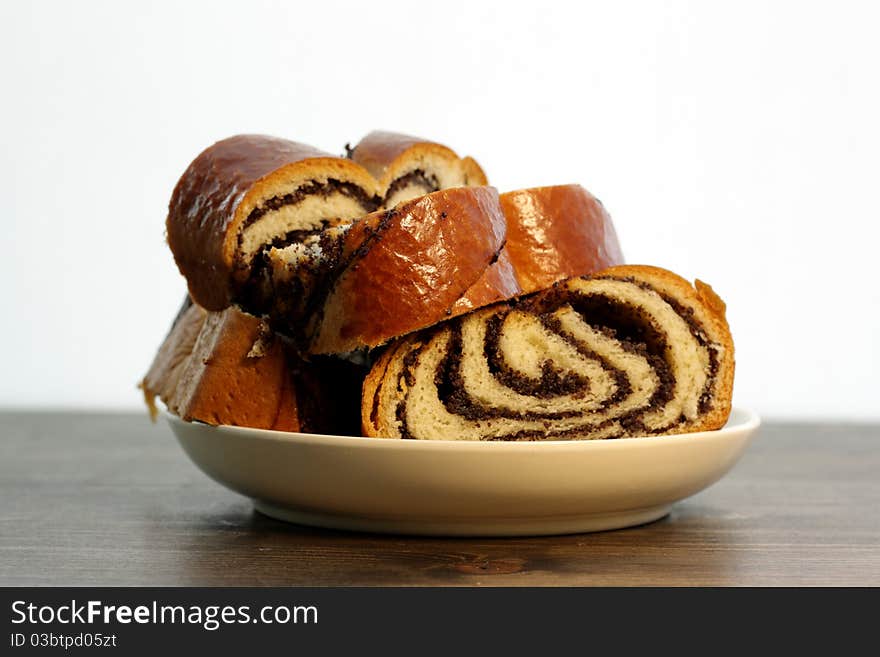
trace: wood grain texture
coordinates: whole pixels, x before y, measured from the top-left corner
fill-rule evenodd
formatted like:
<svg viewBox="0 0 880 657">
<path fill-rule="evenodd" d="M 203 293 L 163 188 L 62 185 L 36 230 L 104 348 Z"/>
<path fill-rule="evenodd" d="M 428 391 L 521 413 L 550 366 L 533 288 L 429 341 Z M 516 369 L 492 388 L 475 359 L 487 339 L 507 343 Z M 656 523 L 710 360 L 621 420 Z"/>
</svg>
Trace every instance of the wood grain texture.
<svg viewBox="0 0 880 657">
<path fill-rule="evenodd" d="M 557 537 L 502 539 L 446 539 L 381 536 L 312 529 L 278 522 L 254 512 L 248 501 L 212 482 L 191 464 L 164 423 L 151 425 L 144 414 L 0 413 L 0 585 L 568 585 L 880 585 L 880 426 L 765 424 L 739 465 L 717 485 L 675 506 L 670 516 L 654 524 L 612 532 Z"/>
</svg>

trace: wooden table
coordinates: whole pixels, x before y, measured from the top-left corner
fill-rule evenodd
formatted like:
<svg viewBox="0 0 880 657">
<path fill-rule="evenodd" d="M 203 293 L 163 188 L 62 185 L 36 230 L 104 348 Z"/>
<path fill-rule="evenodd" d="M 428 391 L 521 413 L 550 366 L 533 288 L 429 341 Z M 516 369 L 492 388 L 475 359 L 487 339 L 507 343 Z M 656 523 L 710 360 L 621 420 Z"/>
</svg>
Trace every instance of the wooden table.
<svg viewBox="0 0 880 657">
<path fill-rule="evenodd" d="M 720 483 L 676 506 L 669 517 L 649 525 L 606 533 L 522 539 L 445 539 L 368 535 L 314 529 L 281 523 L 254 512 L 247 500 L 210 481 L 190 463 L 165 424 L 152 425 L 142 414 L 4 413 L 0 422 L 0 585 L 787 585 L 880 585 L 880 427 L 867 425 L 765 424 L 741 462 Z"/>
</svg>

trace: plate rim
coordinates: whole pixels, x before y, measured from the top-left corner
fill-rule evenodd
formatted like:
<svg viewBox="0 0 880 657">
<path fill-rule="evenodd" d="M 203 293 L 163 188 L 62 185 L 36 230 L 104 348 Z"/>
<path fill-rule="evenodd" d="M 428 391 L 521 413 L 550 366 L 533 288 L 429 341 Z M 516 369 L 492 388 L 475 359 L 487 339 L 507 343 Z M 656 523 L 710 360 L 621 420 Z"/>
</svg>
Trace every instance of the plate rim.
<svg viewBox="0 0 880 657">
<path fill-rule="evenodd" d="M 678 434 L 638 436 L 612 439 L 578 440 L 549 440 L 493 441 L 443 439 L 415 440 L 294 432 L 229 425 L 212 425 L 196 421 L 183 420 L 163 406 L 160 411 L 170 423 L 223 433 L 246 434 L 250 439 L 325 446 L 351 447 L 355 446 L 371 449 L 439 450 L 454 449 L 499 450 L 519 450 L 538 449 L 542 451 L 567 449 L 584 450 L 628 449 L 633 447 L 671 443 L 677 444 L 727 438 L 732 433 L 752 434 L 761 426 L 762 420 L 755 411 L 745 407 L 733 406 L 730 415 L 742 415 L 742 420 L 733 425 L 713 430 Z"/>
</svg>

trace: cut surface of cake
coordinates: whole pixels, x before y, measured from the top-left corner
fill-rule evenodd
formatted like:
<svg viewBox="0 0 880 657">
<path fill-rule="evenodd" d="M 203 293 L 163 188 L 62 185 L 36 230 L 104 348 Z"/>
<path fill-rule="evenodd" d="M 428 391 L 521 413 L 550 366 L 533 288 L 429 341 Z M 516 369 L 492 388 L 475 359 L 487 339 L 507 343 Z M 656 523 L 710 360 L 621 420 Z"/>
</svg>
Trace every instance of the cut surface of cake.
<svg viewBox="0 0 880 657">
<path fill-rule="evenodd" d="M 362 427 L 365 435 L 390 438 L 477 440 L 558 440 L 612 438 L 693 432 L 721 428 L 730 413 L 734 366 L 733 344 L 724 314 L 724 304 L 708 286 L 698 281 L 695 286 L 667 270 L 644 266 L 618 266 L 590 276 L 569 279 L 522 299 L 486 307 L 391 343 L 365 379 L 362 398 Z"/>
<path fill-rule="evenodd" d="M 383 344 L 386 340 L 432 325 L 467 309 L 454 309 L 456 303 L 497 259 L 504 245 L 505 222 L 494 187 L 450 188 L 402 202 L 392 209 L 376 212 L 347 227 L 329 228 L 316 240 L 269 253 L 278 315 L 272 315 L 273 325 L 298 337 L 304 351 L 314 354 L 344 353 Z"/>
<path fill-rule="evenodd" d="M 485 183 L 485 176 L 473 160 L 461 160 L 450 148 L 421 139 L 392 133 L 373 132 L 354 149 L 351 158 L 336 157 L 304 144 L 262 135 L 240 135 L 223 140 L 203 151 L 186 170 L 172 194 L 166 226 L 168 242 L 180 271 L 186 277 L 191 298 L 208 311 L 220 311 L 233 304 L 256 316 L 281 315 L 273 275 L 279 272 L 278 262 L 306 262 L 313 259 L 316 235 L 329 228 L 344 227 L 377 210 L 390 207 L 435 190 Z"/>
<path fill-rule="evenodd" d="M 260 301 L 248 299 L 254 278 L 259 285 L 262 252 L 267 248 L 299 242 L 306 236 L 330 225 L 363 216 L 382 205 L 377 182 L 364 168 L 348 159 L 333 156 L 303 144 L 262 135 L 239 135 L 219 142 L 202 152 L 188 167 L 172 193 L 166 225 L 168 241 L 179 268 L 187 280 L 192 299 L 207 310 L 222 310 L 235 300 L 247 306 Z"/>
<path fill-rule="evenodd" d="M 374 131 L 362 139 L 351 151 L 351 159 L 366 168 L 377 179 L 384 208 L 391 208 L 401 202 L 442 189 L 464 186 L 484 186 L 488 184 L 486 176 L 479 164 L 471 157 L 460 158 L 454 151 L 446 146 L 420 138 L 392 132 Z"/>
<path fill-rule="evenodd" d="M 233 307 L 211 312 L 186 301 L 140 386 L 152 416 L 156 415 L 155 397 L 160 398 L 170 412 L 187 421 L 198 421 L 213 425 L 233 425 L 264 429 L 321 433 L 357 432 L 357 400 L 362 373 L 354 364 L 338 361 L 308 363 L 299 358 L 280 336 L 273 334 L 264 322 Z"/>
</svg>

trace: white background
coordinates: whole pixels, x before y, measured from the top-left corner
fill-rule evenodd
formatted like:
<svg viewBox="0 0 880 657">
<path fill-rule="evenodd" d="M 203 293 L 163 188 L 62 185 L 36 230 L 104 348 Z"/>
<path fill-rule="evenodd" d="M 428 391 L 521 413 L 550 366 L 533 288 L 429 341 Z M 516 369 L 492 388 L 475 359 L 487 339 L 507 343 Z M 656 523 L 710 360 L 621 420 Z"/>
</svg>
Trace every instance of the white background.
<svg viewBox="0 0 880 657">
<path fill-rule="evenodd" d="M 711 283 L 728 302 L 738 361 L 735 401 L 774 418 L 880 419 L 878 249 L 880 166 L 880 14 L 873 3 L 695 2 L 500 3 L 458 2 L 321 2 L 106 2 L 6 2 L 0 10 L 3 142 L 0 152 L 0 218 L 3 238 L 0 406 L 139 408 L 136 386 L 177 310 L 186 288 L 164 243 L 163 224 L 172 186 L 194 156 L 220 138 L 247 131 L 279 135 L 340 153 L 374 127 L 426 136 L 477 158 L 500 190 L 578 181 L 602 199 L 614 218 L 628 261 L 661 265 Z"/>
</svg>

